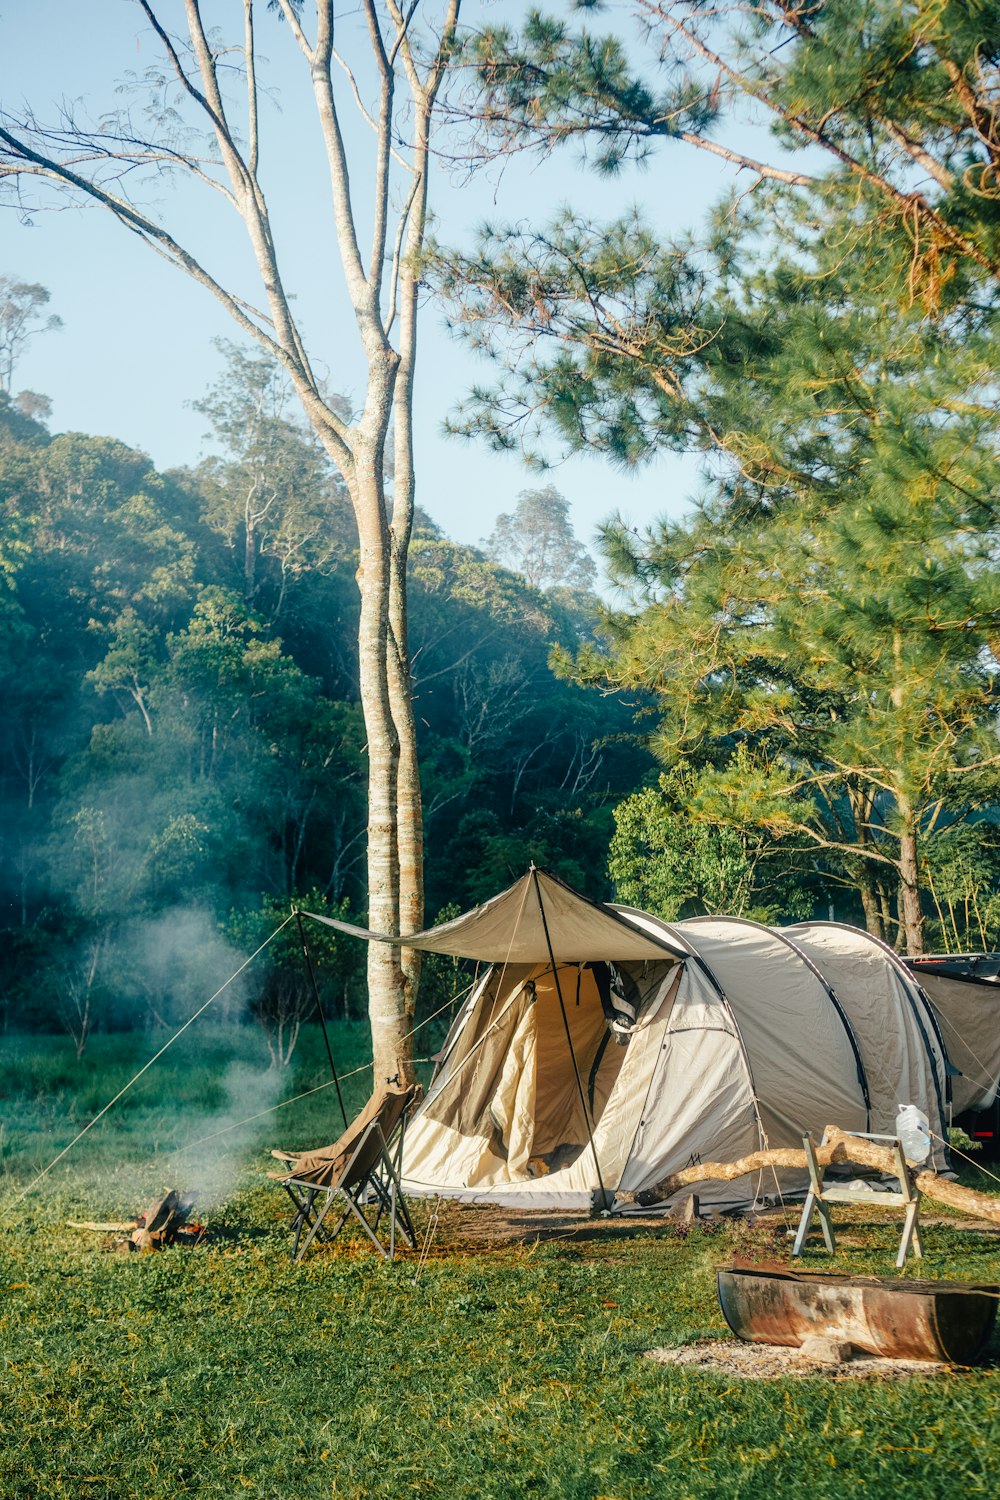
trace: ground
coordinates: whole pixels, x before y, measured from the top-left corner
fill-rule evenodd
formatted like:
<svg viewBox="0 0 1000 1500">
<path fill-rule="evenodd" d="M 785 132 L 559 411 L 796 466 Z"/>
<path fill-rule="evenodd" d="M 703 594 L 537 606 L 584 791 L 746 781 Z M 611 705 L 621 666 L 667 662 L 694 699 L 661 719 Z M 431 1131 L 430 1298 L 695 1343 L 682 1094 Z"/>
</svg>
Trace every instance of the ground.
<svg viewBox="0 0 1000 1500">
<path fill-rule="evenodd" d="M 133 1496 L 261 1497 L 549 1497 L 636 1500 L 640 1497 L 888 1497 L 995 1496 L 1000 1348 L 995 1342 L 982 1366 L 889 1381 L 782 1376 L 766 1381 L 645 1357 L 651 1349 L 700 1351 L 729 1337 L 715 1297 L 715 1267 L 737 1255 L 784 1257 L 793 1216 L 687 1226 L 534 1215 L 527 1219 L 452 1205 L 415 1204 L 419 1250 L 385 1266 L 356 1234 L 315 1250 L 297 1267 L 288 1262 L 284 1197 L 266 1177 L 266 1145 L 315 1143 L 318 1121 L 274 1126 L 231 1151 L 169 1154 L 193 1122 L 163 1124 L 161 1095 L 95 1131 L 21 1202 L 28 1174 L 80 1119 L 66 1084 L 58 1111 L 51 1106 L 54 1058 L 24 1050 L 6 1078 L 0 1217 L 0 1494 L 6 1500 Z M 108 1254 L 109 1235 L 66 1227 L 67 1219 L 123 1218 L 169 1186 L 192 1187 L 215 1171 L 202 1246 L 147 1255 Z M 927 1259 L 906 1274 L 983 1281 L 1000 1280 L 997 1232 L 935 1214 L 927 1222 Z M 844 1211 L 836 1268 L 891 1274 L 899 1226 L 873 1209 Z M 96 1050 L 87 1085 L 99 1097 L 128 1061 Z M 191 1069 L 176 1076 L 177 1091 L 206 1091 Z M 820 1248 L 811 1248 L 806 1263 L 830 1266 Z"/>
</svg>

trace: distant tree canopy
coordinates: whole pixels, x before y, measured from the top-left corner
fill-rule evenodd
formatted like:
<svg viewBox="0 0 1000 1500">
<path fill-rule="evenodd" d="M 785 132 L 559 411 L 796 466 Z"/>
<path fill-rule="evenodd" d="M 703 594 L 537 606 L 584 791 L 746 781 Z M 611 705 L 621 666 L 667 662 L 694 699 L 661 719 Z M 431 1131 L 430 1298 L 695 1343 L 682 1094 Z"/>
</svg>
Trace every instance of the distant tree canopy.
<svg viewBox="0 0 1000 1500">
<path fill-rule="evenodd" d="M 569 502 L 552 484 L 541 489 L 521 491 L 514 512 L 498 515 L 492 534 L 480 544 L 487 557 L 523 575 L 531 587 L 544 590 L 559 587 L 592 593 L 597 575 L 596 563 L 576 536 L 572 525 Z"/>
<path fill-rule="evenodd" d="M 63 326 L 60 316 L 45 312 L 51 297 L 48 289 L 37 283 L 24 282 L 9 274 L 0 275 L 0 393 L 12 397 L 15 371 L 29 344 L 39 333 L 57 330 Z M 45 399 L 32 392 L 21 392 L 17 400 L 23 408 Z"/>
<path fill-rule="evenodd" d="M 198 985 L 264 937 L 296 901 L 308 908 L 365 916 L 366 738 L 359 705 L 355 651 L 357 542 L 352 513 L 339 502 L 338 480 L 308 434 L 286 418 L 274 372 L 257 357 L 230 349 L 225 375 L 203 402 L 215 451 L 197 470 L 158 474 L 145 456 L 112 439 L 49 432 L 0 396 L 0 925 L 5 933 L 0 1023 L 66 1027 L 82 1052 L 94 1027 L 160 1024 L 193 1004 Z M 571 652 L 580 641 L 575 614 L 518 575 L 449 540 L 419 515 L 410 558 L 414 689 L 425 778 L 429 912 L 466 906 L 517 876 L 532 858 L 597 896 L 609 893 L 602 872 L 614 805 L 647 770 L 650 758 L 628 739 L 629 706 L 555 677 L 547 661 L 553 644 Z M 266 960 L 251 1001 L 277 1062 L 286 1062 L 311 999 L 291 942 Z M 338 939 L 320 956 L 330 1014 L 364 1015 L 364 952 Z"/>
</svg>

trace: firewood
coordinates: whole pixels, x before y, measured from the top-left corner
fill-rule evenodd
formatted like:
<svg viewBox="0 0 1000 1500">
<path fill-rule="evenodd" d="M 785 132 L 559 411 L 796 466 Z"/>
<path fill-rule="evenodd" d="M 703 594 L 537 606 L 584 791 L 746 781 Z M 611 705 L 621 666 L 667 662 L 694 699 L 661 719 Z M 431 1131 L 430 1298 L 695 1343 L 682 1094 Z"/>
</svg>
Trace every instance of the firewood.
<svg viewBox="0 0 1000 1500">
<path fill-rule="evenodd" d="M 775 1148 L 751 1153 L 734 1162 L 699 1163 L 672 1174 L 654 1187 L 635 1194 L 620 1194 L 619 1201 L 637 1201 L 646 1207 L 664 1201 L 683 1188 L 706 1181 L 732 1181 L 755 1172 L 775 1168 L 807 1169 L 805 1150 L 790 1148 Z M 897 1174 L 897 1155 L 892 1148 L 859 1138 L 835 1126 L 827 1126 L 824 1144 L 814 1147 L 818 1166 L 823 1167 L 844 1163 L 854 1163 L 868 1167 L 888 1176 Z M 1000 1199 L 956 1183 L 930 1170 L 914 1170 L 913 1180 L 916 1187 L 924 1196 L 973 1217 L 979 1217 L 1000 1225 Z"/>
<path fill-rule="evenodd" d="M 130 1233 L 135 1229 L 135 1219 L 125 1222 L 68 1221 L 66 1221 L 68 1227 L 79 1228 L 98 1232 L 111 1233 Z"/>
<path fill-rule="evenodd" d="M 804 1149 L 788 1148 L 776 1148 L 754 1152 L 734 1162 L 698 1163 L 672 1174 L 655 1186 L 632 1195 L 622 1194 L 616 1195 L 617 1201 L 637 1201 L 646 1207 L 665 1201 L 680 1189 L 705 1181 L 730 1181 L 770 1167 L 807 1168 Z M 833 1145 L 816 1146 L 817 1163 L 821 1166 L 829 1166 L 835 1159 Z"/>
</svg>

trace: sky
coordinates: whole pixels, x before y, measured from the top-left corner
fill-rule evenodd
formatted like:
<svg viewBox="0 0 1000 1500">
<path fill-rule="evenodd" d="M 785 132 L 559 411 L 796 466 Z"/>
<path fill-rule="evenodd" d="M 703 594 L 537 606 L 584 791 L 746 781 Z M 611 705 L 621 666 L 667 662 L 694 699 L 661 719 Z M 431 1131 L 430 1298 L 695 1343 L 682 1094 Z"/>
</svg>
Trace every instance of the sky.
<svg viewBox="0 0 1000 1500">
<path fill-rule="evenodd" d="M 18 369 L 15 386 L 43 392 L 53 401 L 51 428 L 111 435 L 148 453 L 160 469 L 195 463 L 205 453 L 205 420 L 191 407 L 220 372 L 221 357 L 212 340 L 243 337 L 211 296 L 154 255 L 99 208 L 64 207 L 57 211 L 0 210 L 0 272 L 45 285 L 64 328 L 37 338 Z M 498 513 L 512 509 L 519 491 L 552 482 L 569 499 L 577 535 L 590 544 L 599 521 L 618 509 L 640 528 L 662 514 L 680 514 L 697 486 L 697 465 L 692 458 L 666 456 L 638 472 L 625 475 L 597 456 L 575 456 L 540 477 L 514 455 L 497 455 L 482 445 L 445 436 L 441 426 L 473 383 L 489 378 L 489 368 L 447 332 L 441 308 L 432 301 L 423 307 L 416 395 L 417 502 L 456 540 L 473 545 L 490 533 Z M 364 379 L 350 315 L 337 289 L 338 265 L 330 229 L 324 168 L 305 75 L 287 28 L 262 8 L 258 35 L 266 33 L 271 101 L 266 111 L 263 177 L 272 200 L 280 255 L 313 351 L 334 389 L 358 397 Z M 527 157 L 471 177 L 438 165 L 430 193 L 437 237 L 445 243 L 468 244 L 481 221 L 543 223 L 562 206 L 607 220 L 637 204 L 666 237 L 695 226 L 735 178 L 730 166 L 678 145 L 661 151 L 645 170 L 630 168 L 614 181 L 595 178 L 571 147 L 543 162 Z M 63 100 L 96 119 L 126 97 L 130 83 L 159 65 L 160 54 L 133 0 L 0 0 L 0 102 L 14 113 L 27 102 L 41 120 L 53 119 Z M 225 279 L 255 295 L 250 257 L 231 218 L 207 195 L 163 183 L 144 200 Z M 462 11 L 471 19 L 517 22 L 521 0 L 481 0 Z M 347 148 L 363 156 L 368 148 L 367 126 L 351 120 Z M 230 0 L 217 0 L 209 14 L 228 28 L 240 9 Z M 160 9 L 178 29 L 183 24 L 180 0 L 165 0 Z M 362 216 L 370 200 L 363 170 L 355 178 L 355 194 Z M 625 30 L 625 21 L 610 9 L 604 24 Z M 352 40 L 348 15 L 344 47 Z"/>
</svg>

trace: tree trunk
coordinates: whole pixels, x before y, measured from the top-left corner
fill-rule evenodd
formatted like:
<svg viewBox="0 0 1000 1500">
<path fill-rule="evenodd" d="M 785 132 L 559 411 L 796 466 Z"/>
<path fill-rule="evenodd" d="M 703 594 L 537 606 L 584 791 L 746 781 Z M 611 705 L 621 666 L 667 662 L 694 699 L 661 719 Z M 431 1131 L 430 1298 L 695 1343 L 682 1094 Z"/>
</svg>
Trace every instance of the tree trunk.
<svg viewBox="0 0 1000 1500">
<path fill-rule="evenodd" d="M 244 549 L 244 600 L 248 606 L 252 606 L 256 593 L 257 538 L 254 521 L 250 511 L 250 502 L 248 502 L 245 520 Z"/>
<path fill-rule="evenodd" d="M 400 874 L 398 820 L 398 790 L 401 759 L 400 736 L 393 712 L 390 657 L 396 650 L 389 625 L 390 543 L 384 504 L 381 443 L 375 441 L 359 453 L 352 492 L 358 524 L 360 551 L 358 578 L 361 601 L 359 628 L 360 685 L 369 761 L 368 792 L 368 924 L 373 930 L 398 935 L 400 928 Z M 398 950 L 386 944 L 370 943 L 367 968 L 375 1083 L 400 1075 L 408 1075 L 412 1045 L 409 1039 L 405 984 Z M 411 717 L 405 756 L 416 767 Z"/>
<path fill-rule="evenodd" d="M 409 933 L 421 930 L 424 924 L 423 883 L 423 828 L 422 803 L 408 652 L 405 589 L 405 554 L 398 559 L 394 545 L 390 589 L 389 689 L 391 710 L 398 738 L 396 821 L 399 884 L 398 897 L 400 932 Z M 423 956 L 415 949 L 403 949 L 399 955 L 403 984 L 402 1004 L 406 1020 L 412 1025 Z M 407 1066 L 405 1083 L 416 1081 Z M 407 1064 L 412 1048 L 408 1047 L 406 1058 Z"/>
<path fill-rule="evenodd" d="M 390 542 L 389 620 L 390 628 L 389 683 L 390 701 L 400 743 L 397 790 L 400 931 L 419 932 L 424 926 L 423 874 L 423 818 L 419 769 L 416 752 L 416 727 L 409 656 L 406 575 L 415 504 L 415 476 L 413 452 L 413 380 L 416 352 L 417 285 L 412 262 L 406 261 L 400 272 L 401 331 L 400 336 L 400 361 L 394 382 L 394 500 Z M 426 201 L 427 144 L 424 118 L 417 129 L 422 191 L 414 210 L 408 249 L 414 256 L 422 243 Z M 400 956 L 404 985 L 403 1008 L 412 1026 L 423 956 L 416 950 L 403 949 Z"/>
<path fill-rule="evenodd" d="M 867 931 L 876 938 L 886 939 L 886 931 L 878 898 L 877 872 L 871 861 L 866 861 L 859 869 L 858 885 Z M 846 785 L 847 795 L 852 817 L 855 841 L 863 847 L 872 845 L 871 823 L 873 806 L 873 795 L 870 788 L 858 784 L 856 780 L 848 778 Z"/>
<path fill-rule="evenodd" d="M 885 935 L 875 883 L 867 872 L 862 872 L 859 878 L 859 892 L 865 917 L 866 929 L 872 935 L 880 939 L 884 939 Z"/>
<path fill-rule="evenodd" d="M 923 916 L 920 897 L 917 838 L 915 829 L 910 825 L 900 836 L 899 877 L 898 899 L 900 927 L 907 955 L 918 956 L 923 953 Z"/>
</svg>

